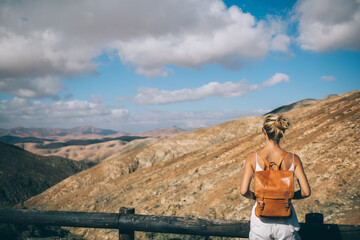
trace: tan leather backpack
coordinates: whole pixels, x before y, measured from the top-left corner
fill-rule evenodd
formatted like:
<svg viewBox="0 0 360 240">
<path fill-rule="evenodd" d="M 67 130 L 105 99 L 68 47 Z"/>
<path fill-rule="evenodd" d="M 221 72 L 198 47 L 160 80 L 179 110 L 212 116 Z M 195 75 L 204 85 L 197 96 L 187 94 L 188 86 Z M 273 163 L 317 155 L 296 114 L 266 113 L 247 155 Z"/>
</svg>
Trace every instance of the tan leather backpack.
<svg viewBox="0 0 360 240">
<path fill-rule="evenodd" d="M 287 218 L 291 217 L 291 200 L 294 196 L 294 184 L 293 171 L 280 170 L 281 164 L 286 154 L 286 152 L 283 153 L 280 160 L 276 163 L 272 162 L 269 164 L 267 160 L 264 158 L 260 152 L 256 153 L 262 158 L 266 166 L 264 171 L 259 171 L 255 172 L 254 183 L 254 193 L 256 197 L 257 205 L 255 209 L 255 213 L 257 217 L 262 218 Z"/>
</svg>

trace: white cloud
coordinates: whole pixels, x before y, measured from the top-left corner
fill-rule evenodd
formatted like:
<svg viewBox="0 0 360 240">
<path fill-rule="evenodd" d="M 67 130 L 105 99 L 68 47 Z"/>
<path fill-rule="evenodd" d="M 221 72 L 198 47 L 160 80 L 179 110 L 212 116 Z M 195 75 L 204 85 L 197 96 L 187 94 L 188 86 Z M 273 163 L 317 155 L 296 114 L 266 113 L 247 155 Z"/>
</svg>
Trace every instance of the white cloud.
<svg viewBox="0 0 360 240">
<path fill-rule="evenodd" d="M 337 78 L 331 75 L 327 75 L 329 76 L 323 76 L 322 75 L 321 80 L 330 81 L 335 81 L 336 79 Z"/>
<path fill-rule="evenodd" d="M 5 92 L 10 93 L 18 97 L 23 98 L 44 98 L 48 97 L 56 99 L 58 92 L 65 88 L 64 87 L 63 83 L 59 78 L 51 76 L 43 76 L 45 77 L 33 78 L 10 78 L 0 79 L 0 92 Z"/>
<path fill-rule="evenodd" d="M 60 30 L 52 30 L 48 28 L 17 33 L 4 27 L 0 27 L 0 51 L 2 56 L 0 59 L 0 77 L 15 77 L 19 78 L 28 77 L 42 77 L 45 75 L 56 75 L 67 76 L 76 74 L 80 74 L 84 72 L 95 72 L 96 64 L 90 60 L 100 53 L 98 48 L 91 48 L 94 46 L 83 44 L 84 45 L 67 43 L 67 40 L 72 41 L 71 36 L 70 39 L 65 38 Z"/>
<path fill-rule="evenodd" d="M 56 127 L 69 128 L 84 125 L 92 125 L 98 127 L 132 132 L 137 133 L 144 132 L 156 128 L 165 128 L 174 125 L 187 129 L 212 126 L 224 122 L 242 117 L 260 115 L 266 112 L 262 110 L 246 110 L 242 111 L 236 110 L 210 111 L 195 111 L 183 112 L 151 110 L 145 113 L 131 114 L 127 109 L 110 107 L 101 103 L 94 103 L 86 101 L 75 100 L 66 102 L 62 101 L 58 101 L 53 103 L 46 103 L 39 101 L 34 101 L 27 99 L 15 97 L 13 100 L 4 100 L 0 101 L 0 123 L 3 128 L 10 128 L 18 126 L 29 127 Z"/>
<path fill-rule="evenodd" d="M 281 82 L 289 82 L 290 78 L 288 75 L 281 73 L 277 73 L 269 79 L 262 83 L 262 86 L 272 86 L 277 84 Z"/>
<path fill-rule="evenodd" d="M 303 49 L 321 52 L 342 48 L 342 49 L 359 50 L 360 48 L 360 1 L 356 0 L 303 0 L 305 1 L 300 1 L 295 10 L 299 15 L 299 36 L 297 40 Z"/>
<path fill-rule="evenodd" d="M 281 73 L 277 73 L 269 79 L 262 83 L 261 86 L 255 84 L 251 85 L 245 80 L 238 82 L 226 82 L 222 83 L 216 82 L 211 82 L 198 88 L 190 89 L 183 89 L 172 91 L 162 90 L 157 88 L 153 88 L 141 87 L 137 89 L 138 94 L 135 96 L 134 101 L 139 104 L 167 104 L 177 102 L 193 101 L 203 99 L 209 97 L 229 98 L 234 97 L 240 97 L 245 95 L 253 91 L 260 90 L 264 87 L 272 86 L 282 82 L 289 82 L 290 77 L 288 75 Z"/>
<path fill-rule="evenodd" d="M 286 35 L 283 34 L 279 34 L 273 38 L 271 42 L 271 49 L 275 51 L 278 51 L 286 53 L 288 51 L 288 47 L 290 44 L 290 38 Z"/>
<path fill-rule="evenodd" d="M 105 51 L 117 50 L 122 62 L 133 66 L 137 72 L 149 76 L 168 75 L 167 65 L 172 65 L 196 68 L 206 64 L 219 64 L 225 67 L 239 69 L 248 61 L 263 59 L 271 51 L 287 52 L 290 43 L 280 20 L 258 21 L 251 15 L 234 6 L 228 9 L 221 0 L 196 0 L 159 1 L 125 0 L 119 1 L 115 0 L 93 1 L 84 0 L 74 1 L 69 0 L 59 1 L 33 0 L 35 1 L 1 1 L 0 6 L 0 53 L 0 78 L 3 82 L 10 78 L 19 89 L 12 88 L 7 92 L 20 97 L 39 97 L 56 96 L 61 89 L 53 87 L 53 92 L 44 94 L 39 88 L 21 88 L 25 78 L 31 86 L 34 79 L 50 77 L 59 79 L 85 73 L 95 74 L 98 63 L 92 60 Z"/>
<path fill-rule="evenodd" d="M 177 32 L 158 36 L 154 35 L 137 37 L 128 41 L 119 40 L 114 42 L 112 46 L 118 50 L 119 55 L 123 62 L 135 65 L 137 72 L 148 76 L 167 75 L 166 65 L 171 64 L 187 67 L 197 67 L 207 64 L 211 64 L 215 63 L 231 69 L 240 69 L 244 63 L 250 60 L 260 60 L 264 58 L 270 50 L 275 51 L 288 52 L 288 47 L 290 43 L 290 38 L 284 34 L 284 28 L 272 26 L 284 24 L 278 21 L 272 21 L 268 23 L 263 21 L 257 22 L 251 14 L 242 12 L 241 9 L 234 6 L 229 9 L 226 8 L 224 4 L 218 1 L 205 2 L 199 0 L 199 12 L 195 13 L 203 20 L 193 23 L 193 27 L 189 27 L 186 32 Z"/>
<path fill-rule="evenodd" d="M 191 129 L 203 127 L 207 127 L 211 126 L 236 119 L 243 117 L 252 116 L 257 116 L 268 112 L 264 110 L 243 110 L 245 111 L 237 110 L 209 111 L 193 111 L 185 112 L 165 111 L 153 110 L 155 109 L 143 114 L 132 115 L 128 127 L 147 130 L 157 128 L 163 128 L 168 127 L 174 125 L 186 129 Z"/>
<path fill-rule="evenodd" d="M 23 98 L 16 97 L 11 100 L 4 100 L 0 101 L 0 124 L 5 127 L 24 126 L 35 126 L 39 127 L 54 126 L 64 126 L 95 125 L 102 124 L 105 126 L 110 123 L 114 124 L 114 123 L 125 120 L 129 117 L 129 113 L 127 109 L 117 108 L 112 108 L 98 101 L 96 102 L 92 102 L 76 100 L 70 101 L 57 101 L 53 103 L 47 103 L 39 101 L 33 101 Z"/>
<path fill-rule="evenodd" d="M 0 82 L 5 82 L 6 87 L 1 87 L 0 91 L 10 93 L 18 97 L 39 98 L 45 98 L 47 97 L 56 98 L 58 94 L 63 88 L 63 83 L 59 78 L 83 73 L 84 72 L 95 73 L 96 64 L 90 60 L 97 55 L 96 48 L 91 48 L 91 46 L 81 46 L 76 45 L 68 47 L 64 46 L 64 39 L 58 34 L 51 30 L 36 31 L 32 31 L 27 34 L 17 34 L 0 27 L 0 51 L 1 55 L 0 62 Z"/>
<path fill-rule="evenodd" d="M 244 95 L 251 91 L 258 90 L 260 86 L 256 85 L 249 85 L 245 80 L 238 82 L 227 82 L 223 83 L 215 82 L 211 82 L 198 88 L 192 89 L 185 89 L 177 90 L 173 91 L 161 90 L 157 88 L 146 88 L 142 87 L 137 90 L 138 93 L 134 99 L 135 102 L 139 104 L 166 104 L 176 102 L 192 101 L 206 98 L 212 96 L 224 98 L 243 96 Z"/>
</svg>

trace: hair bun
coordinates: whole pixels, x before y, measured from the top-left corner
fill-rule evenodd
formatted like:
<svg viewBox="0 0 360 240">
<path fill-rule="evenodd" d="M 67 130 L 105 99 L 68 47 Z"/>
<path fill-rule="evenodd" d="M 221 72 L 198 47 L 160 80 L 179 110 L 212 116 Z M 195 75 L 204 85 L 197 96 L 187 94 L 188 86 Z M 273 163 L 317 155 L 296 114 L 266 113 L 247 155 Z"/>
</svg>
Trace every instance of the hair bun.
<svg viewBox="0 0 360 240">
<path fill-rule="evenodd" d="M 276 119 L 276 120 L 275 124 L 277 128 L 284 131 L 284 130 L 288 129 L 288 128 L 290 124 L 287 118 L 281 115 Z"/>
<path fill-rule="evenodd" d="M 279 143 L 280 139 L 284 136 L 285 130 L 289 128 L 290 124 L 289 120 L 285 117 L 282 115 L 271 114 L 266 116 L 263 124 L 263 128 L 264 128 L 269 139 Z"/>
</svg>

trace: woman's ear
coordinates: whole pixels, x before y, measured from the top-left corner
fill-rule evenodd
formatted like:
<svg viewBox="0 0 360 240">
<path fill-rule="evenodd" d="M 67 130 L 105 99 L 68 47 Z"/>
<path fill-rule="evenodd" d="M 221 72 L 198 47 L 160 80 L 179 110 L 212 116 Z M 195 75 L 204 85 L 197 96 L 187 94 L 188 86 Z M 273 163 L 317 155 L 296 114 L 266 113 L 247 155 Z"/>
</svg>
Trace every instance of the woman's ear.
<svg viewBox="0 0 360 240">
<path fill-rule="evenodd" d="M 265 130 L 266 129 L 262 128 L 262 132 L 266 135 L 267 135 Z"/>
</svg>

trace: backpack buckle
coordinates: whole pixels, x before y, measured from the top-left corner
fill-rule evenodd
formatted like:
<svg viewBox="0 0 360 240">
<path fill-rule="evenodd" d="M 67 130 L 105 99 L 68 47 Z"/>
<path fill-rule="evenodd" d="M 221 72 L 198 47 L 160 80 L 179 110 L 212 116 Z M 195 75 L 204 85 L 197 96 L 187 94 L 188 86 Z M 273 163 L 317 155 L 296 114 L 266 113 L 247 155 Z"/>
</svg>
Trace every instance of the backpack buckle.
<svg viewBox="0 0 360 240">
<path fill-rule="evenodd" d="M 271 162 L 269 165 L 269 169 L 272 170 L 279 170 L 279 166 L 274 162 Z M 276 169 L 273 168 L 274 166 L 275 168 Z"/>
<path fill-rule="evenodd" d="M 263 211 L 265 204 L 266 203 L 262 201 L 258 201 L 260 210 Z"/>
<path fill-rule="evenodd" d="M 287 201 L 285 201 L 284 204 L 285 210 L 288 210 L 290 208 L 291 204 L 291 202 Z"/>
</svg>

